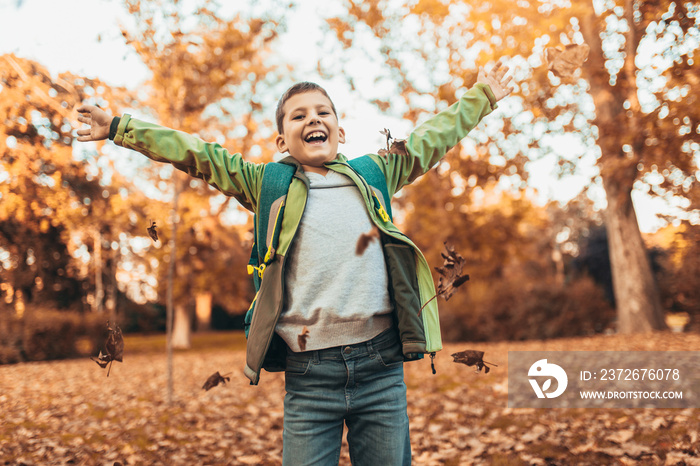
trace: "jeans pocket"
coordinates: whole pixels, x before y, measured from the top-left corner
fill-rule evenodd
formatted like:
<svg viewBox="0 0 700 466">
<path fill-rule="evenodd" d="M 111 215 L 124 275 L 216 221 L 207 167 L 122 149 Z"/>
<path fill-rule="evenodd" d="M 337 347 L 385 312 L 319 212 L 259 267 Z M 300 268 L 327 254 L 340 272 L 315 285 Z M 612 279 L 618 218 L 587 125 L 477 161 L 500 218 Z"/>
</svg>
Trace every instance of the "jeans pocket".
<svg viewBox="0 0 700 466">
<path fill-rule="evenodd" d="M 377 356 L 377 360 L 385 367 L 390 368 L 397 367 L 403 363 L 404 359 L 401 348 L 401 344 L 395 344 L 390 346 L 376 350 Z"/>
<path fill-rule="evenodd" d="M 292 357 L 288 357 L 286 361 L 286 366 L 285 373 L 289 375 L 298 375 L 302 376 L 307 374 L 309 372 L 312 361 L 311 359 L 297 359 Z"/>
</svg>

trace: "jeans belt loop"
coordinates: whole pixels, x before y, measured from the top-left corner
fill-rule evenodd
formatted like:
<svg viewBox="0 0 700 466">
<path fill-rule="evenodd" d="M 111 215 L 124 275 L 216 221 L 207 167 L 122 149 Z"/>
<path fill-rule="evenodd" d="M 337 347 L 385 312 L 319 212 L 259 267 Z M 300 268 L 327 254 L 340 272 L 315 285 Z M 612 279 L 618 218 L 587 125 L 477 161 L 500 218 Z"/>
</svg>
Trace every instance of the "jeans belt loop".
<svg viewBox="0 0 700 466">
<path fill-rule="evenodd" d="M 371 356 L 374 352 L 372 341 L 374 339 L 369 339 L 371 340 L 368 340 L 366 344 L 367 344 L 367 348 L 369 356 L 370 354 Z"/>
</svg>

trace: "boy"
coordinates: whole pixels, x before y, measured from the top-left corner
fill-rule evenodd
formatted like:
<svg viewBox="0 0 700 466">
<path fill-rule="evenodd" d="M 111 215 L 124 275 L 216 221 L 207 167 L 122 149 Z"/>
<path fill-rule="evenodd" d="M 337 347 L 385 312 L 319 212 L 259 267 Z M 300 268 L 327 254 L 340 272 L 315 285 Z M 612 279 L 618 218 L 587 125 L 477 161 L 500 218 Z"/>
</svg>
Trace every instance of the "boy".
<svg viewBox="0 0 700 466">
<path fill-rule="evenodd" d="M 430 169 L 485 116 L 496 107 L 496 102 L 510 93 L 506 68 L 498 64 L 490 73 L 479 72 L 477 84 L 456 103 L 418 127 L 406 141 L 406 155 L 367 156 L 383 178 L 389 198 L 365 180 L 336 149 L 345 141 L 345 131 L 338 123 L 336 108 L 324 89 L 312 83 L 297 83 L 282 96 L 277 107 L 277 150 L 290 155 L 280 162 L 295 167 L 287 196 L 277 202 L 284 207 L 278 243 L 265 267 L 257 269 L 262 280 L 254 302 L 255 312 L 250 314 L 245 375 L 257 385 L 261 369 L 285 371 L 283 464 L 338 464 L 343 426 L 347 425 L 352 464 L 393 465 L 410 464 L 411 458 L 403 363 L 441 349 L 437 308 L 434 300 L 419 313 L 422 305 L 435 294 L 429 266 L 416 246 L 392 224 L 386 212 L 392 195 Z M 230 154 L 217 144 L 208 144 L 192 136 L 125 116 L 113 118 L 95 106 L 82 105 L 78 120 L 91 126 L 78 132 L 80 142 L 110 138 L 118 145 L 134 149 L 156 161 L 168 162 L 193 176 L 202 178 L 253 212 L 258 212 L 265 165 L 245 162 L 239 154 Z M 361 255 L 356 254 L 357 239 L 376 226 L 381 233 L 381 241 L 371 242 Z"/>
</svg>

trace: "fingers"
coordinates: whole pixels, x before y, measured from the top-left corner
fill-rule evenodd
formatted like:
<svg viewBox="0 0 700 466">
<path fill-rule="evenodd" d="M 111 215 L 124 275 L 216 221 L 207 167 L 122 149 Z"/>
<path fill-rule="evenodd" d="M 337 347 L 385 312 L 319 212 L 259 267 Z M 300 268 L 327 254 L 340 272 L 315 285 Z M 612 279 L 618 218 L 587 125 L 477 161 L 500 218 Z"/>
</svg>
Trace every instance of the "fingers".
<svg viewBox="0 0 700 466">
<path fill-rule="evenodd" d="M 506 77 L 506 76 L 510 70 L 508 66 L 499 61 L 494 67 L 491 71 L 490 75 L 501 88 L 505 91 L 505 95 L 509 95 L 513 90 L 509 85 L 513 79 L 512 75 Z"/>
<path fill-rule="evenodd" d="M 94 137 L 94 136 L 91 129 L 89 128 L 87 129 L 82 129 L 77 131 L 77 136 L 78 134 L 77 140 L 80 142 L 89 142 L 98 140 Z"/>
<path fill-rule="evenodd" d="M 78 107 L 77 111 L 80 113 L 91 113 L 94 109 L 98 108 L 96 106 L 85 104 L 84 104 L 79 107 Z"/>
<path fill-rule="evenodd" d="M 495 79 L 500 82 L 503 78 L 508 72 L 510 68 L 506 65 L 505 67 L 500 60 L 489 73 L 489 76 Z"/>
</svg>

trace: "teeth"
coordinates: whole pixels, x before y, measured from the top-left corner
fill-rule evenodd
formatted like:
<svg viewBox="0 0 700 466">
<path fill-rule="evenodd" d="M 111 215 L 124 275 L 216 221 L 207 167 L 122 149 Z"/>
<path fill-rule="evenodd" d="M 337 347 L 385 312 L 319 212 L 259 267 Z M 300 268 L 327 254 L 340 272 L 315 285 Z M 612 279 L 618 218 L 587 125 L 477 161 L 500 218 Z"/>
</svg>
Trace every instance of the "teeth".
<svg viewBox="0 0 700 466">
<path fill-rule="evenodd" d="M 305 140 L 308 141 L 314 138 L 320 138 L 325 140 L 326 139 L 326 135 L 322 132 L 318 131 L 314 131 L 316 132 L 313 132 L 306 137 Z"/>
</svg>

